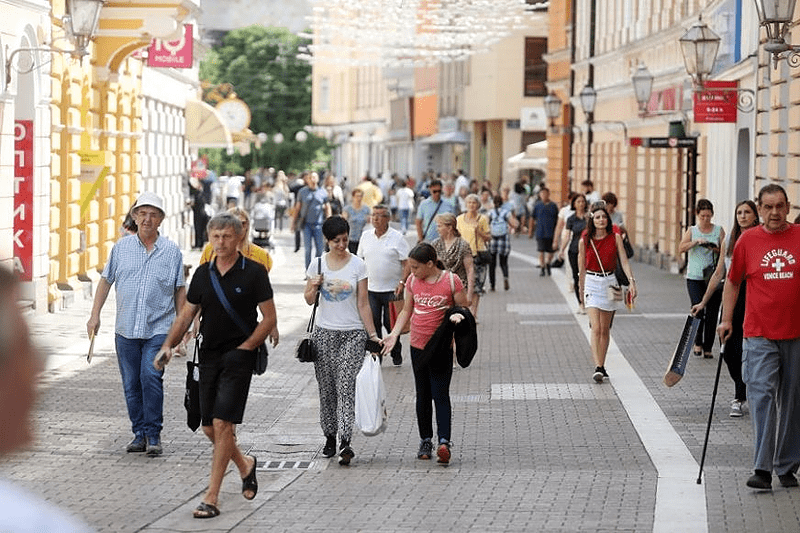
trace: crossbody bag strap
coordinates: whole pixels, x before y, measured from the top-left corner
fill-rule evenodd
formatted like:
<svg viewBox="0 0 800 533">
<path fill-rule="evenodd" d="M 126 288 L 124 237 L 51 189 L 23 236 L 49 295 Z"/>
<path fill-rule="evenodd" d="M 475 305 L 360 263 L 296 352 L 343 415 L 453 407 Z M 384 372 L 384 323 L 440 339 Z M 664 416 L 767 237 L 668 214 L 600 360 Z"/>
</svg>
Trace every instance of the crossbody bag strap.
<svg viewBox="0 0 800 533">
<path fill-rule="evenodd" d="M 320 293 L 320 289 L 318 288 L 312 310 L 312 313 L 306 329 L 307 333 L 311 333 L 314 327 L 316 311 L 319 303 Z M 317 258 L 318 260 L 318 275 L 321 274 L 321 255 Z"/>
<path fill-rule="evenodd" d="M 232 308 L 221 287 L 217 273 L 213 262 L 209 264 L 209 272 L 212 285 L 217 297 L 225 310 L 243 333 L 249 336 L 253 333 L 249 331 L 245 323 L 237 312 Z"/>
<path fill-rule="evenodd" d="M 598 261 L 602 272 L 605 277 L 606 273 L 604 269 L 603 264 L 596 247 L 591 237 L 589 237 L 589 240 L 591 245 L 598 260 Z"/>
<path fill-rule="evenodd" d="M 443 200 L 440 200 L 427 225 L 423 234 L 423 240 L 425 237 L 430 227 L 434 220 L 436 215 L 442 204 Z"/>
</svg>

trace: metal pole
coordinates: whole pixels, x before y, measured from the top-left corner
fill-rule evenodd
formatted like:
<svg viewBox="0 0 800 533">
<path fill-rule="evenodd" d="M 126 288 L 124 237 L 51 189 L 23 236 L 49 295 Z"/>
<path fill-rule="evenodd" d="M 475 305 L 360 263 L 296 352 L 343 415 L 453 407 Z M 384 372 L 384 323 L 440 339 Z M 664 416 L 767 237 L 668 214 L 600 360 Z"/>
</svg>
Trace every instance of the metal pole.
<svg viewBox="0 0 800 533">
<path fill-rule="evenodd" d="M 722 364 L 724 356 L 723 356 L 725 347 L 724 343 L 721 343 L 720 348 L 720 353 L 713 390 L 707 425 L 699 470 L 698 477 L 696 483 L 701 484 L 702 475 L 707 449 L 710 431 L 718 388 Z"/>
</svg>

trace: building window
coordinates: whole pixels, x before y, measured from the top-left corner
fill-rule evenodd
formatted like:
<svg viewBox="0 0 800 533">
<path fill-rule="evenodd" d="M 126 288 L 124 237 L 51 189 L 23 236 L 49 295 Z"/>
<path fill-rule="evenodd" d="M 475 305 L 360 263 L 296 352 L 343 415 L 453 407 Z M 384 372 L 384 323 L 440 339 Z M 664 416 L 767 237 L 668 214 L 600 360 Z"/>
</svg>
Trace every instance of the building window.
<svg viewBox="0 0 800 533">
<path fill-rule="evenodd" d="M 320 83 L 320 95 L 319 110 L 322 112 L 326 112 L 330 111 L 330 82 L 328 77 L 322 77 Z"/>
<path fill-rule="evenodd" d="M 546 96 L 547 65 L 542 57 L 547 52 L 547 39 L 540 37 L 525 37 L 525 66 L 524 89 L 524 96 L 531 97 Z"/>
</svg>

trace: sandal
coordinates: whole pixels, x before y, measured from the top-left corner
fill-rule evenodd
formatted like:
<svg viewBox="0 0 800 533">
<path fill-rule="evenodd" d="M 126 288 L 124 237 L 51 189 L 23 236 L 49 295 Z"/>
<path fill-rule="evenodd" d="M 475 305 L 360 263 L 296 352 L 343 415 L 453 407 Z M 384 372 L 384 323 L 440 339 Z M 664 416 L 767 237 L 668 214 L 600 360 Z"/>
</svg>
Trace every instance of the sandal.
<svg viewBox="0 0 800 533">
<path fill-rule="evenodd" d="M 258 490 L 258 483 L 256 478 L 257 460 L 256 456 L 249 456 L 253 458 L 254 462 L 251 472 L 244 478 L 242 480 L 242 494 L 245 499 L 249 500 L 253 500 L 257 494 Z M 245 493 L 249 491 L 252 491 L 252 496 L 248 497 Z"/>
<path fill-rule="evenodd" d="M 702 356 L 703 354 L 702 348 L 698 349 L 696 347 L 693 351 L 693 354 L 698 357 Z"/>
<path fill-rule="evenodd" d="M 704 352 L 703 356 L 704 356 L 705 359 L 711 359 L 714 357 L 712 352 Z"/>
<path fill-rule="evenodd" d="M 196 508 L 193 513 L 193 517 L 199 519 L 213 518 L 219 516 L 220 512 L 218 508 L 213 504 L 201 502 Z"/>
</svg>

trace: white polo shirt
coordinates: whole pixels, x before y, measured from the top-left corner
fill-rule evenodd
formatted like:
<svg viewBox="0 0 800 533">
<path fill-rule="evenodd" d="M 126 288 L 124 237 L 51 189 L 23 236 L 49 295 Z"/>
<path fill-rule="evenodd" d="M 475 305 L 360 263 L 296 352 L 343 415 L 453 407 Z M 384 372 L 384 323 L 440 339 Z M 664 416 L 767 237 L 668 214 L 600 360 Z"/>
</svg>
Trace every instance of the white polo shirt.
<svg viewBox="0 0 800 533">
<path fill-rule="evenodd" d="M 368 290 L 374 292 L 385 292 L 394 291 L 401 278 L 403 270 L 401 262 L 407 260 L 410 249 L 409 244 L 399 231 L 390 227 L 380 238 L 376 237 L 374 227 L 364 231 L 359 242 L 357 253 L 359 257 L 363 258 L 366 264 L 368 277 Z"/>
</svg>

